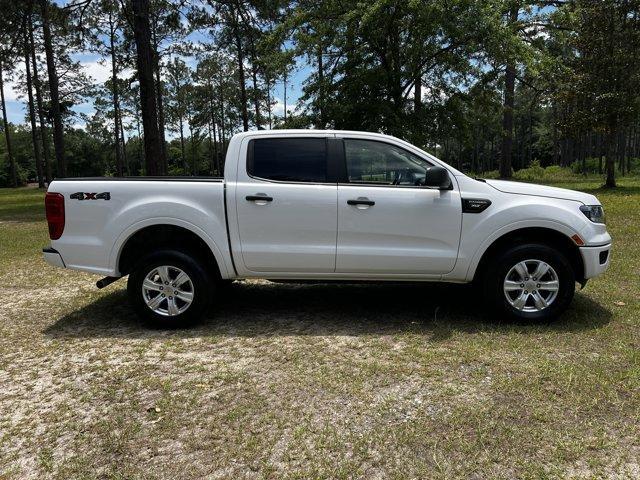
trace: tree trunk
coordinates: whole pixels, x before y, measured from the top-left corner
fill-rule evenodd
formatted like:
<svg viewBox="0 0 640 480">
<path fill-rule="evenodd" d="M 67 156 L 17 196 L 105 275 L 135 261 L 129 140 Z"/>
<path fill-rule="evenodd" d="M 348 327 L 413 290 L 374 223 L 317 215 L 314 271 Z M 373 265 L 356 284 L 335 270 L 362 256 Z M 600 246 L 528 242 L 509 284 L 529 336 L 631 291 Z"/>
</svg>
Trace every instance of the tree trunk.
<svg viewBox="0 0 640 480">
<path fill-rule="evenodd" d="M 630 149 L 629 153 L 627 157 L 627 172 L 631 173 L 631 158 L 637 156 L 637 146 L 638 142 L 637 129 L 637 125 L 634 125 L 632 133 L 632 138 L 630 144 Z"/>
<path fill-rule="evenodd" d="M 117 74 L 117 64 L 115 48 L 115 33 L 114 22 L 111 11 L 109 14 L 110 34 L 109 38 L 110 42 L 110 48 L 112 68 L 112 98 L 114 114 L 114 138 L 116 165 L 116 174 L 118 177 L 122 177 L 124 173 L 122 155 L 120 145 L 120 131 L 119 106 Z"/>
<path fill-rule="evenodd" d="M 605 186 L 610 188 L 616 187 L 615 174 L 615 131 L 612 131 L 607 134 L 606 145 L 606 179 Z"/>
<path fill-rule="evenodd" d="M 131 0 L 134 17 L 134 31 L 137 55 L 136 61 L 140 86 L 141 113 L 143 122 L 144 140 L 145 166 L 147 175 L 159 175 L 158 162 L 161 156 L 160 145 L 161 140 L 158 128 L 158 121 L 156 105 L 155 86 L 153 71 L 154 60 L 151 44 L 151 36 L 149 20 L 149 0 Z"/>
<path fill-rule="evenodd" d="M 318 100 L 318 114 L 319 116 L 317 125 L 319 129 L 324 129 L 326 126 L 326 121 L 324 108 L 325 104 L 324 85 L 324 74 L 323 53 L 323 49 L 321 43 L 318 47 L 317 55 L 318 71 L 318 81 L 319 85 Z"/>
<path fill-rule="evenodd" d="M 120 134 L 122 146 L 122 155 L 123 161 L 125 168 L 126 173 L 129 177 L 131 174 L 126 149 L 126 139 L 123 126 L 122 115 L 120 115 Z"/>
<path fill-rule="evenodd" d="M 207 123 L 208 134 L 208 138 L 210 157 L 210 173 L 212 177 L 214 175 L 215 167 L 215 158 L 213 145 L 212 130 L 211 122 Z"/>
<path fill-rule="evenodd" d="M 272 129 L 272 107 L 271 90 L 271 86 L 269 78 L 268 79 L 268 75 L 266 79 L 267 85 L 267 92 L 268 114 L 268 119 L 269 129 Z"/>
<path fill-rule="evenodd" d="M 513 120 L 514 98 L 516 67 L 515 60 L 511 54 L 506 66 L 505 76 L 503 116 L 502 129 L 502 146 L 500 166 L 500 178 L 511 178 L 512 174 L 511 170 L 513 137 Z M 511 8 L 509 15 L 509 20 L 510 24 L 514 24 L 518 18 L 518 6 L 514 4 Z"/>
<path fill-rule="evenodd" d="M 621 174 L 624 176 L 625 174 L 625 170 L 626 164 L 625 160 L 627 153 L 627 128 L 623 128 L 621 131 L 621 141 L 619 155 L 619 162 Z"/>
<path fill-rule="evenodd" d="M 260 112 L 260 102 L 257 77 L 257 72 L 255 56 L 252 53 L 252 75 L 253 93 L 253 97 L 255 112 L 255 121 L 256 129 L 261 130 L 262 120 Z"/>
<path fill-rule="evenodd" d="M 35 88 L 36 100 L 36 109 L 38 113 L 40 128 L 40 135 L 41 139 L 44 164 L 43 165 L 46 177 L 47 184 L 51 182 L 52 177 L 51 166 L 51 162 L 49 156 L 49 145 L 43 106 L 41 83 L 38 74 L 38 68 L 35 50 L 35 44 L 33 32 L 34 30 L 31 15 L 28 20 L 29 26 L 29 41 L 31 56 L 31 61 L 33 69 L 33 83 Z"/>
<path fill-rule="evenodd" d="M 46 56 L 49 83 L 51 107 L 51 112 L 53 119 L 54 133 L 53 131 L 54 146 L 57 165 L 57 177 L 66 177 L 66 169 L 64 141 L 64 135 L 61 108 L 59 98 L 59 81 L 55 64 L 55 55 L 53 49 L 50 26 L 49 13 L 49 0 L 40 0 L 42 15 L 44 44 Z"/>
<path fill-rule="evenodd" d="M 185 152 L 184 129 L 182 113 L 179 116 L 180 146 L 181 144 L 181 154 L 183 165 L 184 171 L 185 169 L 185 173 L 188 173 L 188 165 Z"/>
<path fill-rule="evenodd" d="M 603 140 L 603 136 L 600 132 L 597 135 L 597 144 L 598 166 L 598 174 L 601 175 L 603 174 L 603 159 L 604 153 Z"/>
<path fill-rule="evenodd" d="M 283 90 L 284 116 L 284 121 L 286 127 L 287 117 L 287 76 L 286 67 L 283 76 Z"/>
<path fill-rule="evenodd" d="M 214 146 L 214 174 L 221 177 L 220 166 L 219 156 L 218 139 L 218 134 L 215 121 L 213 121 L 212 126 Z"/>
<path fill-rule="evenodd" d="M 11 139 L 11 134 L 7 116 L 6 105 L 4 91 L 4 85 L 3 70 L 4 66 L 0 59 L 0 98 L 2 105 L 2 109 L 4 129 L 7 152 L 7 156 L 9 160 L 10 168 L 10 186 L 17 187 L 17 173 L 15 161 L 13 155 Z"/>
<path fill-rule="evenodd" d="M 226 148 L 225 141 L 226 143 L 225 122 L 224 94 L 222 83 L 222 79 L 220 79 L 219 93 L 220 97 L 220 118 L 221 140 L 221 158 L 220 167 L 223 168 L 224 166 L 224 156 L 226 153 Z"/>
<path fill-rule="evenodd" d="M 414 98 L 414 113 L 420 112 L 422 105 L 422 79 L 420 74 L 415 77 Z"/>
<path fill-rule="evenodd" d="M 237 22 L 238 20 L 235 11 L 231 13 L 234 17 L 233 22 L 234 22 L 233 27 L 237 53 L 238 70 L 240 91 L 241 95 L 241 112 L 244 132 L 249 130 L 248 112 L 247 109 L 247 97 L 245 81 L 244 60 L 244 54 L 242 46 L 242 42 L 238 28 Z"/>
<path fill-rule="evenodd" d="M 160 60 L 158 50 L 158 44 L 156 36 L 155 25 L 152 33 L 153 39 L 153 52 L 154 70 L 156 79 L 155 83 L 156 87 L 157 106 L 158 118 L 158 128 L 160 139 L 160 146 L 159 144 L 160 156 L 158 166 L 159 170 L 162 175 L 166 175 L 168 170 L 167 147 L 166 149 L 165 130 L 164 105 L 163 100 L 163 91 L 160 67 Z"/>
<path fill-rule="evenodd" d="M 586 167 L 586 158 L 587 156 L 583 138 L 581 135 L 581 145 L 580 154 L 582 166 L 582 171 L 584 176 L 588 175 L 587 174 Z"/>
<path fill-rule="evenodd" d="M 142 167 L 144 161 L 145 163 L 144 156 L 144 152 L 143 135 L 141 131 L 141 124 L 140 122 L 141 112 L 137 101 L 135 105 L 136 113 L 136 127 L 138 136 L 137 149 L 138 159 L 138 163 L 140 170 Z"/>
<path fill-rule="evenodd" d="M 196 162 L 196 152 L 194 139 L 193 126 L 193 118 L 188 118 L 190 138 L 191 154 L 191 175 L 194 176 L 198 174 Z"/>
<path fill-rule="evenodd" d="M 209 88 L 210 94 L 209 101 L 210 119 L 212 127 L 213 141 L 213 147 L 214 151 L 213 156 L 213 171 L 215 175 L 220 175 L 219 169 L 218 146 L 218 142 L 216 129 L 215 108 L 214 98 L 215 92 L 214 87 L 210 83 Z"/>
<path fill-rule="evenodd" d="M 28 30 L 29 26 L 25 23 L 24 38 L 24 55 L 26 79 L 26 86 L 28 97 L 28 111 L 31 128 L 32 139 L 35 159 L 37 176 L 39 188 L 45 188 L 45 182 L 43 173 L 42 160 L 40 146 L 40 142 L 38 138 L 38 131 L 36 123 L 36 118 L 34 101 L 32 87 L 32 81 L 29 50 L 30 46 Z M 28 12 L 27 16 L 31 17 L 31 12 Z"/>
</svg>

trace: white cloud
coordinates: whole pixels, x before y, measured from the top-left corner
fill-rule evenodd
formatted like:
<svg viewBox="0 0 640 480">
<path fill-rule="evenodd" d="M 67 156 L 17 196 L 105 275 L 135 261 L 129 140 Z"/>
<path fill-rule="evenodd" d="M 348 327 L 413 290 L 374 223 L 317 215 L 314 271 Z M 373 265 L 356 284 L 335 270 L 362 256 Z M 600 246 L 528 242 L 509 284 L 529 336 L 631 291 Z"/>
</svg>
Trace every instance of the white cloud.
<svg viewBox="0 0 640 480">
<path fill-rule="evenodd" d="M 7 102 L 14 101 L 19 101 L 22 99 L 19 97 L 20 93 L 18 89 L 18 85 L 15 79 L 7 80 L 5 73 L 4 92 L 5 99 Z M 14 77 L 16 77 L 24 71 L 24 62 L 17 64 L 14 73 Z"/>
<path fill-rule="evenodd" d="M 281 99 L 277 98 L 274 98 L 275 103 L 272 106 L 272 113 L 276 115 L 281 116 L 284 114 L 284 103 Z M 290 110 L 292 105 L 288 105 L 288 109 Z"/>
<path fill-rule="evenodd" d="M 100 59 L 91 61 L 81 62 L 82 67 L 85 73 L 91 77 L 96 83 L 102 84 L 111 78 L 111 63 L 106 61 L 98 60 Z M 130 77 L 133 72 L 132 68 L 119 71 L 118 78 L 124 79 Z"/>
</svg>

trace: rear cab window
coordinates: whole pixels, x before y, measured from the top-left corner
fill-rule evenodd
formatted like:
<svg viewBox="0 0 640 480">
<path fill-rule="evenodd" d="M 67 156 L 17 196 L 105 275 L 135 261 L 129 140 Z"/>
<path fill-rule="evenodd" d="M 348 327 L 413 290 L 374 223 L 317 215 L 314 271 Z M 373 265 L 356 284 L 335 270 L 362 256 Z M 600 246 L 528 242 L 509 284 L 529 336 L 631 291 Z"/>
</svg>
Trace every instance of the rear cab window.
<svg viewBox="0 0 640 480">
<path fill-rule="evenodd" d="M 247 166 L 247 173 L 252 177 L 273 181 L 311 183 L 327 183 L 327 138 L 263 138 L 251 140 L 248 151 Z"/>
</svg>

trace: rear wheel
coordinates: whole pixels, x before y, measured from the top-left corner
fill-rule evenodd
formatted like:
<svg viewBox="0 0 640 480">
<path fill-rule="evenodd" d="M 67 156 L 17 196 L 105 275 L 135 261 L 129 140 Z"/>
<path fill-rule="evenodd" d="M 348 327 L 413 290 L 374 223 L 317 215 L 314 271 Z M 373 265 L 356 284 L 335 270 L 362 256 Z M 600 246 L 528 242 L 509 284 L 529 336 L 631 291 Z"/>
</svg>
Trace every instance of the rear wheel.
<svg viewBox="0 0 640 480">
<path fill-rule="evenodd" d="M 575 289 L 575 275 L 569 261 L 560 251 L 542 244 L 525 244 L 511 248 L 495 259 L 488 268 L 485 275 L 483 285 L 485 298 L 494 311 L 512 320 L 527 321 L 545 321 L 555 318 L 565 310 L 572 300 Z"/>
<path fill-rule="evenodd" d="M 209 306 L 215 285 L 197 260 L 188 253 L 175 250 L 162 250 L 151 254 L 141 260 L 130 274 L 127 285 L 130 302 L 140 317 L 151 326 L 163 328 L 177 328 L 190 326 L 200 320 Z"/>
</svg>

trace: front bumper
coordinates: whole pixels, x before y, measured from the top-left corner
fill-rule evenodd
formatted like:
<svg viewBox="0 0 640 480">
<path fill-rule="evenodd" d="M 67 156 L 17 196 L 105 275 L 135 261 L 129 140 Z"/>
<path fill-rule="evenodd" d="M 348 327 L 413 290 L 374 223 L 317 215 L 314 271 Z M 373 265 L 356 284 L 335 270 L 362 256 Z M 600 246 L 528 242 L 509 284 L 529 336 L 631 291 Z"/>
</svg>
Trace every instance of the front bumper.
<svg viewBox="0 0 640 480">
<path fill-rule="evenodd" d="M 609 266 L 611 255 L 612 244 L 609 243 L 605 245 L 590 247 L 580 247 L 580 252 L 583 260 L 584 270 L 584 279 L 589 279 L 600 275 L 606 271 Z"/>
<path fill-rule="evenodd" d="M 43 256 L 45 261 L 49 264 L 56 267 L 67 268 L 59 252 L 54 249 L 50 247 L 46 247 L 48 248 L 43 248 Z"/>
</svg>

